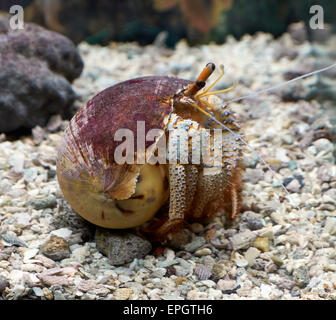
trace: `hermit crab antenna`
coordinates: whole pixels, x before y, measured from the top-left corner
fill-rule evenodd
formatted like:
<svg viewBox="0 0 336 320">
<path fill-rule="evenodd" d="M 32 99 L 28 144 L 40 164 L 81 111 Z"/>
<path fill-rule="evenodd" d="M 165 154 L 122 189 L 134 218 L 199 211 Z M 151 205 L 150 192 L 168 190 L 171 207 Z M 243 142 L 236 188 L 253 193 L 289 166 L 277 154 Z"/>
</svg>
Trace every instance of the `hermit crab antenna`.
<svg viewBox="0 0 336 320">
<path fill-rule="evenodd" d="M 208 79 L 215 69 L 215 64 L 210 62 L 206 66 L 202 71 L 196 80 L 196 81 L 193 82 L 185 92 L 185 95 L 190 96 L 194 96 L 198 91 L 204 87 L 207 79 Z"/>
</svg>

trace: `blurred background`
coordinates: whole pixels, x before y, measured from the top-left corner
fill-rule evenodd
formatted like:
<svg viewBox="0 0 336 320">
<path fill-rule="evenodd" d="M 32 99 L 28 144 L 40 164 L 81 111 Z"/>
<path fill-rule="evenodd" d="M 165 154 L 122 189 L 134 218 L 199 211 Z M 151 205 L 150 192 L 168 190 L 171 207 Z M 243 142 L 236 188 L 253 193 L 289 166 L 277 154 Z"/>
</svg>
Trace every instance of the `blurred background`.
<svg viewBox="0 0 336 320">
<path fill-rule="evenodd" d="M 12 4 L 22 5 L 25 9 L 25 20 L 29 22 L 35 22 L 49 29 L 59 32 L 68 37 L 76 43 L 83 41 L 93 44 L 107 45 L 110 41 L 123 42 L 135 41 L 142 45 L 150 44 L 159 40 L 169 47 L 173 47 L 182 38 L 192 45 L 212 42 L 223 43 L 229 34 L 238 39 L 245 34 L 252 34 L 261 31 L 277 36 L 287 31 L 289 24 L 295 22 L 302 21 L 306 27 L 307 37 L 311 40 L 321 40 L 326 37 L 328 32 L 335 32 L 336 1 L 332 0 L 252 0 L 145 0 L 69 0 L 65 1 L 57 0 L 18 0 L 14 1 L 0 0 L 0 10 L 7 12 Z M 324 21 L 328 26 L 322 31 L 309 28 L 309 21 L 312 16 L 309 12 L 310 7 L 317 4 L 324 8 Z"/>
<path fill-rule="evenodd" d="M 144 75 L 167 75 L 193 80 L 208 61 L 218 64 L 227 63 L 226 76 L 215 88 L 221 89 L 231 85 L 234 78 L 240 85 L 234 93 L 235 97 L 283 82 L 335 63 L 336 31 L 336 1 L 332 0 L 112 0 L 0 0 L 0 133 L 11 133 L 17 130 L 29 130 L 37 126 L 46 126 L 50 120 L 54 128 L 53 115 L 68 119 L 96 93 L 118 82 Z M 335 85 L 336 72 L 334 68 L 320 76 L 287 86 L 282 94 L 282 99 L 288 101 L 311 100 L 328 101 L 333 105 L 336 100 Z M 15 30 L 9 24 L 15 13 L 8 14 L 13 4 L 23 6 L 25 25 L 23 29 Z M 317 6 L 323 10 L 322 22 L 323 28 L 311 28 L 311 21 L 315 22 L 316 11 L 311 12 L 312 6 Z M 60 117 L 55 123 L 60 123 Z"/>
</svg>

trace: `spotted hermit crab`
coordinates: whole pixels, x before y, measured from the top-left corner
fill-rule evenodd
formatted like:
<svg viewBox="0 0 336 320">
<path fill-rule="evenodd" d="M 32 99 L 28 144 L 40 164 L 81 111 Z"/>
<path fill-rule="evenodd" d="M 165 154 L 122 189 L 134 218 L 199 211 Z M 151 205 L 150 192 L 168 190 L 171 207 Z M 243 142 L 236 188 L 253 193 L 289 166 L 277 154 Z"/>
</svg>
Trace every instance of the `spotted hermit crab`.
<svg viewBox="0 0 336 320">
<path fill-rule="evenodd" d="M 214 63 L 208 63 L 194 82 L 167 76 L 152 76 L 136 78 L 119 83 L 100 92 L 75 114 L 65 131 L 57 160 L 57 176 L 62 192 L 74 211 L 93 224 L 106 228 L 119 229 L 138 227 L 152 239 L 163 241 L 185 223 L 201 220 L 212 216 L 222 210 L 232 219 L 236 217 L 240 209 L 242 167 L 240 163 L 242 150 L 239 135 L 240 128 L 230 108 L 213 102 L 216 94 L 228 91 L 233 88 L 210 92 L 209 91 L 224 74 L 224 67 L 221 66 L 221 76 L 205 89 L 206 81 L 215 69 Z M 136 146 L 136 152 L 129 152 Z"/>
</svg>

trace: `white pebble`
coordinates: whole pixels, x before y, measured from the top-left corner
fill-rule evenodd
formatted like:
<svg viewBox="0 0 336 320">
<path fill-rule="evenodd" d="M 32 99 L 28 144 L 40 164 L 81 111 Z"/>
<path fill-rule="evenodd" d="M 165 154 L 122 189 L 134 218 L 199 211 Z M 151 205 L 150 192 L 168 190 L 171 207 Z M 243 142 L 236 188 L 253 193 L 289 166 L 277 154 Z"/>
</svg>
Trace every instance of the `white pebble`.
<svg viewBox="0 0 336 320">
<path fill-rule="evenodd" d="M 60 228 L 62 229 L 53 230 L 51 233 L 51 235 L 54 235 L 58 237 L 65 238 L 63 239 L 68 240 L 72 233 L 72 230 L 65 228 Z"/>
<path fill-rule="evenodd" d="M 327 217 L 325 224 L 325 227 L 324 227 L 327 232 L 331 235 L 335 235 L 336 233 L 336 217 Z"/>
</svg>

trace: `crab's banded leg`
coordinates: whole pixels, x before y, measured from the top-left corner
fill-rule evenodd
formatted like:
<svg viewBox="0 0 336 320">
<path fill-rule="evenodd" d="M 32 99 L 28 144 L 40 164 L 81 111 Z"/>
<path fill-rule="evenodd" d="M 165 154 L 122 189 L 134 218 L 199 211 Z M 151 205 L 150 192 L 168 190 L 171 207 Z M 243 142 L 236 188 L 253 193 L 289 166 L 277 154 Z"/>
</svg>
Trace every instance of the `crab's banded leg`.
<svg viewBox="0 0 336 320">
<path fill-rule="evenodd" d="M 187 186 L 186 199 L 186 211 L 189 211 L 190 208 L 195 195 L 196 190 L 198 182 L 198 170 L 196 165 L 188 164 L 190 165 L 185 165 L 186 175 Z"/>
<path fill-rule="evenodd" d="M 199 177 L 197 189 L 194 199 L 192 209 L 193 207 L 192 216 L 195 219 L 199 219 L 203 218 L 204 214 L 204 209 L 207 205 L 210 202 L 217 199 L 222 196 L 223 188 L 222 190 L 223 180 L 223 175 L 221 170 L 217 168 L 204 168 L 203 174 L 202 172 Z M 213 172 L 210 172 L 206 169 L 213 170 Z"/>
<path fill-rule="evenodd" d="M 185 167 L 181 164 L 170 164 L 169 167 L 169 175 L 170 193 L 169 216 L 170 220 L 180 219 L 184 219 L 184 214 L 186 210 L 187 200 L 187 186 L 186 171 Z"/>
<path fill-rule="evenodd" d="M 170 190 L 169 209 L 169 215 L 167 219 L 153 231 L 151 237 L 155 240 L 164 240 L 165 236 L 172 232 L 177 228 L 183 226 L 185 215 L 185 213 L 190 206 L 196 187 L 192 180 L 195 180 L 194 176 L 196 175 L 196 183 L 197 181 L 197 170 L 191 177 L 189 172 L 194 170 L 185 165 L 179 164 L 169 164 L 169 186 Z"/>
<path fill-rule="evenodd" d="M 228 217 L 229 218 L 233 220 L 239 213 L 241 208 L 241 171 L 238 167 L 234 172 L 234 174 L 229 181 L 226 181 L 223 186 L 224 190 L 223 197 L 224 203 L 224 208 Z"/>
</svg>

